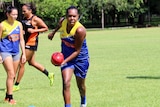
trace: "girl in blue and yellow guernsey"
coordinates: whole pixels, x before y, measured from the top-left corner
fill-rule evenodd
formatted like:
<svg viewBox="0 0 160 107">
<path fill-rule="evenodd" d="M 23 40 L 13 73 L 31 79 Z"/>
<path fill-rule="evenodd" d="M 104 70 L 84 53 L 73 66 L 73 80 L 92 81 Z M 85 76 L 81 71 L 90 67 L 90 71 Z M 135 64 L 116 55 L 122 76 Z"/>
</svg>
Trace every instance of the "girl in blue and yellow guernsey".
<svg viewBox="0 0 160 107">
<path fill-rule="evenodd" d="M 8 8 L 7 6 L 6 13 L 7 19 L 1 22 L 0 25 L 0 62 L 3 63 L 4 69 L 5 69 L 7 74 L 6 85 L 7 90 L 6 91 L 5 102 L 7 102 L 12 105 L 15 104 L 16 104 L 16 102 L 13 98 L 13 94 L 12 90 L 13 86 L 13 82 L 15 77 L 15 73 L 18 67 L 20 60 L 20 55 L 19 44 L 21 47 L 22 54 L 21 63 L 25 63 L 26 59 L 25 50 L 25 45 L 23 35 L 23 31 L 22 24 L 18 21 L 16 20 L 18 15 L 18 12 L 16 8 L 11 6 L 9 6 Z"/>
<path fill-rule="evenodd" d="M 59 30 L 62 43 L 61 44 L 62 52 L 64 56 L 65 60 L 62 62 L 61 66 L 61 70 L 63 85 L 63 90 L 64 104 L 65 102 L 64 107 L 71 107 L 71 100 L 70 89 L 71 79 L 73 74 L 75 75 L 77 84 L 81 98 L 80 105 L 80 107 L 85 107 L 87 106 L 86 95 L 86 91 L 85 80 L 89 66 L 89 58 L 88 49 L 86 41 L 86 30 L 85 28 L 78 20 L 79 17 L 78 10 L 75 6 L 70 6 L 66 11 L 66 18 L 62 18 L 60 19 L 58 27 L 52 32 L 48 35 L 48 38 L 52 40 L 52 37 L 53 39 L 55 32 Z"/>
</svg>

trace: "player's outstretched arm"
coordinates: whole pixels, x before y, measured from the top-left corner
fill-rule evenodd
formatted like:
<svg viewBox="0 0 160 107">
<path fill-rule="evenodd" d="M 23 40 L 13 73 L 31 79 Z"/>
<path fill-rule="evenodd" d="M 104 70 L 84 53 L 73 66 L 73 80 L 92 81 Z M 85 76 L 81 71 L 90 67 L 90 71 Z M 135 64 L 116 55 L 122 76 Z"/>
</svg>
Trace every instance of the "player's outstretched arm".
<svg viewBox="0 0 160 107">
<path fill-rule="evenodd" d="M 64 17 L 62 17 L 62 19 L 61 17 L 57 26 L 52 32 L 48 34 L 48 39 L 52 40 L 55 34 L 61 27 L 62 22 L 64 19 Z"/>
</svg>

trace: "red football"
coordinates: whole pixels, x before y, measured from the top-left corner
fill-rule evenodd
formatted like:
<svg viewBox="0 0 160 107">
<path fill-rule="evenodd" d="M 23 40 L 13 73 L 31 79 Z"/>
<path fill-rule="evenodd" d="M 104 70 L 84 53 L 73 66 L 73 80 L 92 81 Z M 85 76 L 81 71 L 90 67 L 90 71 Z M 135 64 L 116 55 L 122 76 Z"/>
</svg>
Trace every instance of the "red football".
<svg viewBox="0 0 160 107">
<path fill-rule="evenodd" d="M 62 53 L 60 52 L 54 52 L 51 57 L 51 61 L 53 65 L 58 66 L 60 66 L 63 61 L 64 61 L 64 57 Z"/>
</svg>

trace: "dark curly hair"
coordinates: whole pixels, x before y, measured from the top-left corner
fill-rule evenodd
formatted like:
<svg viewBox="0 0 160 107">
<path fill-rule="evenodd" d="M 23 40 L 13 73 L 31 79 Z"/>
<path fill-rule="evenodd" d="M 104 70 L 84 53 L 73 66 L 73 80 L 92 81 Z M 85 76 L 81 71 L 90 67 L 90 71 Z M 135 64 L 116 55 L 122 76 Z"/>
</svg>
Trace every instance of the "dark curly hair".
<svg viewBox="0 0 160 107">
<path fill-rule="evenodd" d="M 67 8 L 66 13 L 66 17 L 68 15 L 68 11 L 71 9 L 76 9 L 78 14 L 78 8 L 75 6 L 71 6 Z"/>
<path fill-rule="evenodd" d="M 25 6 L 29 9 L 27 10 L 32 10 L 32 13 L 35 14 L 36 12 L 36 8 L 35 4 L 31 2 L 32 3 L 27 3 L 22 5 Z"/>
</svg>

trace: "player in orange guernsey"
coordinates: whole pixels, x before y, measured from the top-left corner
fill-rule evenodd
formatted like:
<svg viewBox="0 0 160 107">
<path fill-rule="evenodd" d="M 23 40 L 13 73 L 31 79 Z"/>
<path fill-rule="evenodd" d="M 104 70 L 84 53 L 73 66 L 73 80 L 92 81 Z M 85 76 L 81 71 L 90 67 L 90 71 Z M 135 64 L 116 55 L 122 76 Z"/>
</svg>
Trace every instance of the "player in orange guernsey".
<svg viewBox="0 0 160 107">
<path fill-rule="evenodd" d="M 38 45 L 38 36 L 40 32 L 44 32 L 48 30 L 48 28 L 47 26 L 42 19 L 35 15 L 35 10 L 36 8 L 34 4 L 32 3 L 27 3 L 22 6 L 22 10 L 24 17 L 22 21 L 23 26 L 24 30 L 25 47 L 26 59 L 30 65 L 34 67 L 45 74 L 49 79 L 50 80 L 50 84 L 52 87 L 53 83 L 54 75 L 53 73 L 49 73 L 42 65 L 35 61 L 35 52 L 37 51 Z M 20 81 L 23 76 L 25 68 L 25 64 L 22 64 L 21 62 L 20 66 L 15 84 L 13 88 L 13 91 L 18 91 L 20 87 L 19 86 Z"/>
</svg>

